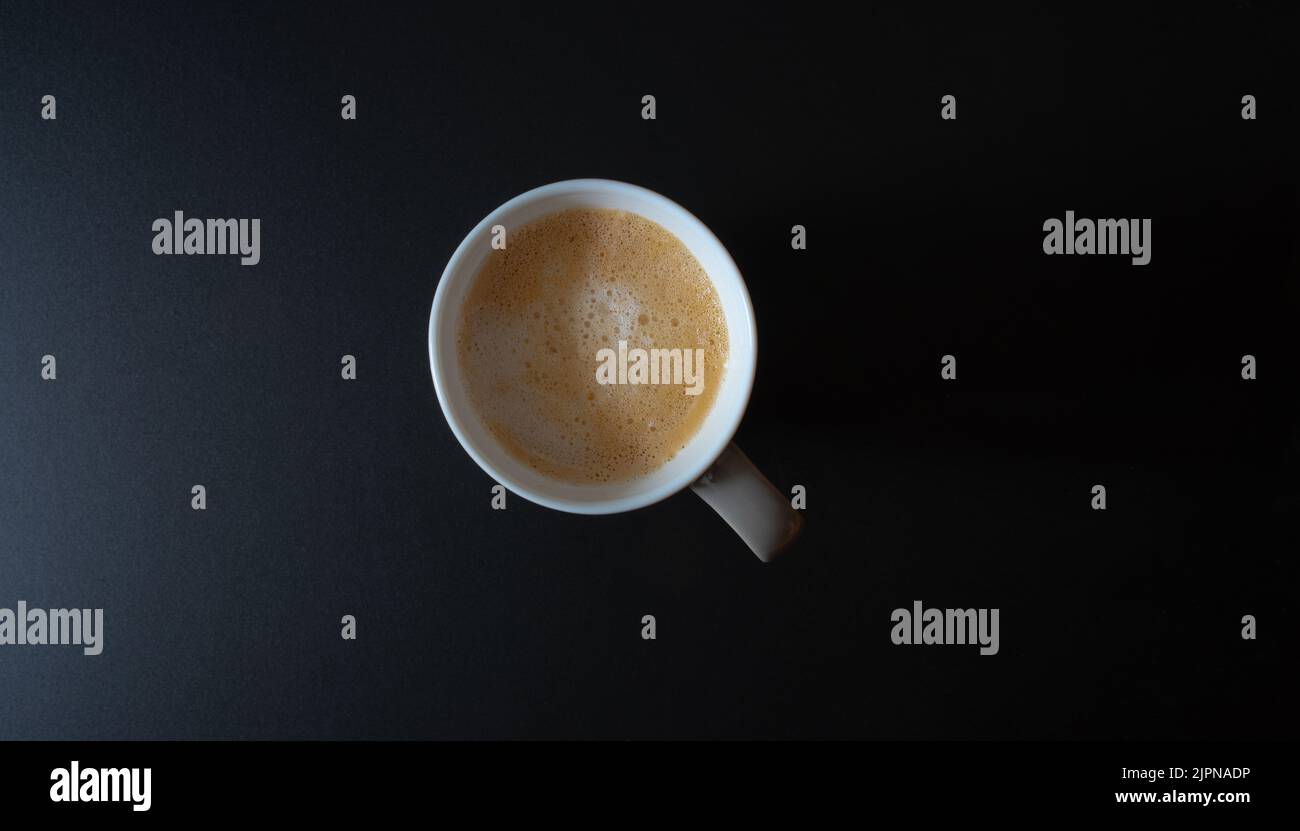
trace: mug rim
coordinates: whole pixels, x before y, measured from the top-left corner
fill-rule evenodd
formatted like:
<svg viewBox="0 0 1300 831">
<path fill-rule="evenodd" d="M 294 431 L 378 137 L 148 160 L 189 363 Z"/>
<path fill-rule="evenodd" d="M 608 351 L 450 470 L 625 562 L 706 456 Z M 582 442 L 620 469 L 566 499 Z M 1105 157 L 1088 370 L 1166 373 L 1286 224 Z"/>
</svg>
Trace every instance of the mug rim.
<svg viewBox="0 0 1300 831">
<path fill-rule="evenodd" d="M 666 196 L 644 187 L 611 179 L 585 178 L 558 181 L 528 190 L 506 201 L 490 212 L 467 233 L 448 260 L 434 294 L 427 333 L 431 373 L 440 408 L 458 443 L 481 469 L 510 492 L 542 506 L 571 513 L 593 515 L 619 513 L 649 506 L 679 492 L 701 478 L 731 442 L 748 408 L 757 367 L 757 327 L 751 299 L 742 275 L 731 254 L 707 225 L 687 209 Z M 716 433 L 718 438 L 698 453 L 698 460 L 673 479 L 637 494 L 581 502 L 553 496 L 521 485 L 496 467 L 469 439 L 449 396 L 448 383 L 440 368 L 436 339 L 439 318 L 456 310 L 447 310 L 450 281 L 455 279 L 470 248 L 500 218 L 526 203 L 550 196 L 592 191 L 629 191 L 662 204 L 681 215 L 708 241 L 716 245 L 726 269 L 730 269 L 744 314 L 750 348 L 743 366 L 737 361 L 729 359 L 728 373 L 737 372 L 742 391 L 734 410 Z M 710 280 L 719 291 L 718 278 L 709 273 Z M 476 279 L 476 274 L 460 279 Z"/>
</svg>

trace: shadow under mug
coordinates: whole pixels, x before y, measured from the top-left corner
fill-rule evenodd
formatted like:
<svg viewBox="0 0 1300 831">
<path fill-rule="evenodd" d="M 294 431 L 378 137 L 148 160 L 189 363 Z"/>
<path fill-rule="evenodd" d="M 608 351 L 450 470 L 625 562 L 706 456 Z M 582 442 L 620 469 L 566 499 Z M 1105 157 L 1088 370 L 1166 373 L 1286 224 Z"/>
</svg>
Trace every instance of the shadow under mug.
<svg viewBox="0 0 1300 831">
<path fill-rule="evenodd" d="M 516 196 L 488 214 L 463 240 L 450 259 L 435 292 L 428 333 L 431 370 L 439 403 L 455 437 L 481 468 L 510 491 L 545 507 L 581 514 L 608 514 L 638 509 L 690 487 L 724 518 L 761 560 L 770 561 L 793 541 L 803 523 L 800 515 L 731 441 L 748 404 L 756 370 L 757 346 L 756 323 L 749 295 L 738 268 L 719 240 L 700 220 L 666 197 L 644 188 L 612 180 L 584 179 L 552 183 Z M 467 395 L 458 358 L 457 339 L 462 307 L 478 273 L 490 253 L 494 226 L 504 226 L 506 234 L 545 215 L 570 208 L 614 209 L 635 213 L 666 228 L 688 248 L 711 279 L 721 301 L 729 336 L 729 358 L 713 406 L 686 447 L 655 471 L 623 482 L 578 485 L 546 476 L 509 454 L 480 420 Z"/>
</svg>

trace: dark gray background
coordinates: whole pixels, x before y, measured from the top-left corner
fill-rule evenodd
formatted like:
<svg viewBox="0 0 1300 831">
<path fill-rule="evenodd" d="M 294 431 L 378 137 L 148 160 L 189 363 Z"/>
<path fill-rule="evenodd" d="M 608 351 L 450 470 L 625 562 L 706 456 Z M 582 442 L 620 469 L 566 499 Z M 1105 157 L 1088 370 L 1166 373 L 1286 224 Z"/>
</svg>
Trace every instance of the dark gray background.
<svg viewBox="0 0 1300 831">
<path fill-rule="evenodd" d="M 775 10 L 648 5 L 579 11 L 538 4 L 425 9 L 4 3 L 0 15 L 0 604 L 105 608 L 105 654 L 91 659 L 72 648 L 0 647 L 0 738 L 916 737 L 921 738 L 1293 738 L 1297 466 L 1294 21 L 1281 4 L 1235 3 L 1169 17 L 1140 10 L 962 12 L 905 4 L 906 11 L 802 4 Z M 760 324 L 760 374 L 739 442 L 780 488 L 808 487 L 807 534 L 786 559 L 765 567 L 690 493 L 628 515 L 584 519 L 511 500 L 507 512 L 489 510 L 490 481 L 457 445 L 435 404 L 424 334 L 441 267 L 465 233 L 502 200 L 545 182 L 584 176 L 614 177 L 660 190 L 714 228 L 747 276 Z M 1043 257 L 1041 222 L 1065 214 L 1154 218 L 1152 265 L 1136 269 L 1123 257 Z M 1001 609 L 1001 653 L 889 645 L 890 611 L 925 604 Z M 153 256 L 151 222 L 178 209 L 193 217 L 261 217 L 263 259 Z M 959 381 L 939 381 L 941 354 L 958 355 Z M 1109 487 L 1109 511 L 1088 509 L 1092 484 Z M 939 97 L 958 95 L 958 121 L 939 120 Z M 1259 381 L 1240 381 L 1240 356 L 1259 357 Z M 1259 121 L 1239 119 L 1242 94 L 1259 97 Z M 1242 614 L 1259 617 L 1259 641 L 1239 639 Z M 358 356 L 358 381 L 339 380 L 342 354 Z M 358 616 L 359 640 L 339 639 L 341 615 Z M 357 95 L 359 120 L 339 119 L 341 95 Z M 793 223 L 808 226 L 808 251 L 789 249 Z M 39 380 L 44 353 L 58 357 L 58 381 Z M 190 510 L 192 484 L 208 487 L 208 511 Z M 658 641 L 638 637 L 644 613 L 658 616 Z M 58 121 L 38 118 L 45 93 L 58 96 Z M 658 96 L 658 120 L 639 118 L 645 93 Z"/>
</svg>

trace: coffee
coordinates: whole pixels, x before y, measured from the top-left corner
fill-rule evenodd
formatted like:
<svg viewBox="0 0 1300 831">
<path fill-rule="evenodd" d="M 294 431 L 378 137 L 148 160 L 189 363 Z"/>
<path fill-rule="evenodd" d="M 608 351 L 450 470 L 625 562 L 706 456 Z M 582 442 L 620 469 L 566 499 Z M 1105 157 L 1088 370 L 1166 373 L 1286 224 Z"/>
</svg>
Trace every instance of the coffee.
<svg viewBox="0 0 1300 831">
<path fill-rule="evenodd" d="M 550 214 L 509 232 L 505 249 L 492 251 L 471 288 L 459 317 L 458 358 L 469 398 L 485 426 L 511 455 L 546 476 L 577 484 L 616 483 L 655 471 L 683 449 L 700 427 L 715 401 L 728 358 L 728 331 L 719 296 L 710 279 L 688 248 L 667 229 L 633 212 L 579 207 Z M 640 349 L 665 360 L 653 383 L 647 383 L 645 373 L 619 373 L 614 383 L 599 372 L 601 350 L 616 350 L 620 356 Z M 670 372 L 666 349 L 685 357 L 688 372 L 703 370 L 693 392 L 680 371 Z"/>
</svg>

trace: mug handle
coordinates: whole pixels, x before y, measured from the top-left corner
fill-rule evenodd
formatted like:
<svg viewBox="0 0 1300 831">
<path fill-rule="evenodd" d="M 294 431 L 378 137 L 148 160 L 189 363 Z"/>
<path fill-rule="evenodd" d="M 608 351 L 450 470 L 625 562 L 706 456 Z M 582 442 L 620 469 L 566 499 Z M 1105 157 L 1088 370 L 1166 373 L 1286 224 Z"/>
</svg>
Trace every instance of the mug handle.
<svg viewBox="0 0 1300 831">
<path fill-rule="evenodd" d="M 803 519 L 790 503 L 751 462 L 734 442 L 728 445 L 721 455 L 699 480 L 692 484 L 692 489 L 722 517 L 763 562 L 770 562 L 790 546 L 801 530 Z"/>
</svg>

